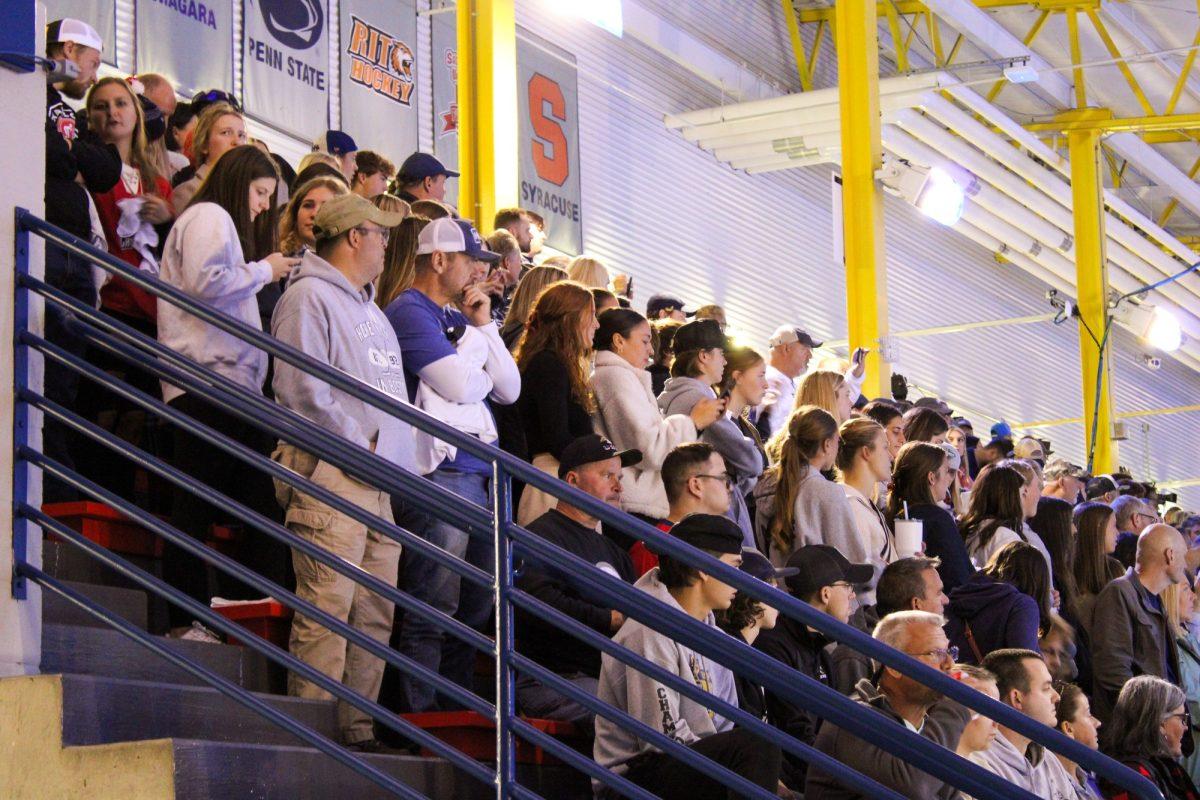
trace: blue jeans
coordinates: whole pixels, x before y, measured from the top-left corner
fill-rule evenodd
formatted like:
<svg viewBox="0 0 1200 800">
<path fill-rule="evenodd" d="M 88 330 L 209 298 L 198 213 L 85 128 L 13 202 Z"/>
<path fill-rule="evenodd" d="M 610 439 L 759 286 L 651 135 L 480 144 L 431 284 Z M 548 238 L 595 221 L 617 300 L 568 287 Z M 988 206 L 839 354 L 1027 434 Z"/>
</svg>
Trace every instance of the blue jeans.
<svg viewBox="0 0 1200 800">
<path fill-rule="evenodd" d="M 492 588 L 461 580 L 461 575 L 408 549 L 403 558 L 400 589 L 414 598 L 476 630 L 482 630 L 490 618 L 493 602 Z M 443 631 L 421 616 L 408 611 L 401 622 L 399 652 L 463 687 L 472 690 L 476 650 L 470 645 Z M 423 531 L 412 531 L 454 557 L 492 573 L 494 546 L 491 538 L 471 537 L 464 531 L 431 517 Z M 491 508 L 489 476 L 438 469 L 426 477 L 434 483 L 481 507 Z M 405 710 L 413 713 L 458 708 L 444 697 L 439 700 L 432 686 L 406 674 L 401 676 L 401 691 Z"/>
</svg>

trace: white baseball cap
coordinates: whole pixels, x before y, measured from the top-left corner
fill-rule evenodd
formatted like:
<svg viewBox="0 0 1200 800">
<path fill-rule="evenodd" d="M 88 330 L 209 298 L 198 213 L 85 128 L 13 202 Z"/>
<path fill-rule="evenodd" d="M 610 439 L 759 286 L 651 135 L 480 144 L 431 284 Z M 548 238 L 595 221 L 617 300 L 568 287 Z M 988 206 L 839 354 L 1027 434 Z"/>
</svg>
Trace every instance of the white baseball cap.
<svg viewBox="0 0 1200 800">
<path fill-rule="evenodd" d="M 103 52 L 103 42 L 97 31 L 87 23 L 73 18 L 64 18 L 48 24 L 46 32 L 46 40 L 48 44 L 72 42 Z"/>
<path fill-rule="evenodd" d="M 474 259 L 493 263 L 501 260 L 501 255 L 487 249 L 477 231 L 468 221 L 451 217 L 445 217 L 432 221 L 421 230 L 418 238 L 417 255 L 431 254 L 436 251 L 447 253 L 464 253 Z"/>
</svg>

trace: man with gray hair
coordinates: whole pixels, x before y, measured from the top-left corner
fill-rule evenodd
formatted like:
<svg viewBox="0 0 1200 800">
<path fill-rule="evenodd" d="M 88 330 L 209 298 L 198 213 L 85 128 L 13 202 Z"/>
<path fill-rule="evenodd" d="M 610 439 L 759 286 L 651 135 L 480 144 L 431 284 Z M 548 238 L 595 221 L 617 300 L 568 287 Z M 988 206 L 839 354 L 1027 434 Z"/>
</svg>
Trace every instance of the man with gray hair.
<svg viewBox="0 0 1200 800">
<path fill-rule="evenodd" d="M 1112 501 L 1118 533 L 1117 545 L 1113 555 L 1127 568 L 1133 567 L 1139 534 L 1149 526 L 1160 521 L 1155 509 L 1149 506 L 1143 499 L 1130 495 L 1123 495 Z"/>
<path fill-rule="evenodd" d="M 938 692 L 890 667 L 882 667 L 876 686 L 863 679 L 856 688 L 858 701 L 916 733 L 953 751 L 970 719 L 970 711 L 958 703 L 943 698 Z M 953 787 L 896 756 L 860 739 L 826 720 L 815 739 L 815 748 L 906 797 L 933 798 L 957 796 Z M 944 620 L 941 615 L 919 610 L 907 610 L 889 614 L 878 623 L 873 634 L 875 639 L 905 653 L 931 667 L 949 674 L 957 657 L 957 649 L 950 646 L 943 629 Z M 836 778 L 814 766 L 809 768 L 805 793 L 806 800 L 857 800 L 866 796 L 838 782 Z"/>
<path fill-rule="evenodd" d="M 1104 588 L 1096 600 L 1094 618 L 1105 622 L 1093 627 L 1092 640 L 1094 693 L 1092 712 L 1107 725 L 1118 694 L 1127 681 L 1136 675 L 1150 674 L 1178 684 L 1180 676 L 1178 658 L 1160 595 L 1168 586 L 1185 581 L 1187 545 L 1182 535 L 1174 528 L 1160 523 L 1146 528 L 1138 538 L 1135 565 Z"/>
<path fill-rule="evenodd" d="M 1043 497 L 1053 497 L 1064 500 L 1074 505 L 1081 501 L 1086 485 L 1086 473 L 1084 469 L 1061 458 L 1052 458 L 1047 462 L 1043 471 L 1043 476 L 1045 483 L 1042 494 Z"/>
</svg>

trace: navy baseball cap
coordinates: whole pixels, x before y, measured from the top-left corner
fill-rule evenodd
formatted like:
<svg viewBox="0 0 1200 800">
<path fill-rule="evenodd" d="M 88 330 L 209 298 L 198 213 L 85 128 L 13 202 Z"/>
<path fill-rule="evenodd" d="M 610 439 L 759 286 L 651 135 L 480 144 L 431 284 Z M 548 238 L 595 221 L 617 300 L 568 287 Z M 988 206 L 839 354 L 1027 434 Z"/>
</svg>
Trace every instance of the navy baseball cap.
<svg viewBox="0 0 1200 800">
<path fill-rule="evenodd" d="M 685 310 L 684 302 L 676 297 L 665 294 L 656 294 L 651 296 L 647 303 L 647 317 L 653 318 L 658 313 L 663 310 L 680 311 L 689 317 L 694 316 L 695 312 Z"/>
<path fill-rule="evenodd" d="M 771 563 L 759 550 L 750 548 L 742 548 L 743 559 L 740 569 L 754 577 L 765 582 L 772 580 L 782 580 L 798 574 L 800 570 L 796 567 L 775 568 Z"/>
<path fill-rule="evenodd" d="M 558 474 L 560 479 L 565 478 L 568 472 L 586 464 L 618 458 L 622 468 L 635 465 L 642 460 L 642 453 L 635 449 L 618 451 L 611 441 L 601 435 L 592 433 L 575 439 L 563 449 Z"/>
<path fill-rule="evenodd" d="M 416 255 L 425 255 L 438 251 L 448 253 L 464 253 L 472 258 L 486 262 L 495 263 L 501 260 L 501 255 L 487 249 L 481 237 L 469 221 L 450 217 L 432 220 L 419 234 Z"/>
<path fill-rule="evenodd" d="M 447 168 L 433 155 L 421 152 L 414 152 L 402 163 L 397 176 L 406 181 L 411 182 L 441 175 L 445 175 L 449 177 L 458 177 L 460 173 Z"/>
<path fill-rule="evenodd" d="M 355 152 L 359 149 L 352 137 L 342 131 L 336 130 L 329 130 L 313 143 L 313 152 L 323 152 L 335 156 L 340 156 Z"/>
</svg>

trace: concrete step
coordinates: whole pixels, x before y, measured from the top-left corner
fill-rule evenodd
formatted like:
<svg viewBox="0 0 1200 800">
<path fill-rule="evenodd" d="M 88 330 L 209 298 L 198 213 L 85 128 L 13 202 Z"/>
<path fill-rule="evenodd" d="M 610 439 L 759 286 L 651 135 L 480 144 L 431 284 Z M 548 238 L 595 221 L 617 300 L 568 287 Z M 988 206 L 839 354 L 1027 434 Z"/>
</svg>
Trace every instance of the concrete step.
<svg viewBox="0 0 1200 800">
<path fill-rule="evenodd" d="M 140 588 L 135 583 L 107 567 L 86 552 L 69 543 L 52 539 L 48 536 L 43 540 L 42 569 L 49 575 L 64 580 L 128 588 Z M 121 554 L 121 557 L 138 567 L 157 576 L 162 574 L 159 559 Z"/>
<path fill-rule="evenodd" d="M 77 674 L 188 685 L 204 685 L 202 681 L 163 659 L 114 629 L 48 624 L 43 626 L 41 672 Z M 252 691 L 270 691 L 279 681 L 271 682 L 266 657 L 240 646 L 165 639 L 170 647 L 182 653 L 195 662 Z"/>
<path fill-rule="evenodd" d="M 67 580 L 62 580 L 65 585 L 93 601 L 101 607 L 145 630 L 148 622 L 146 592 L 136 589 Z M 43 624 L 107 628 L 106 623 L 53 592 L 44 592 L 43 597 Z"/>
<path fill-rule="evenodd" d="M 357 800 L 393 800 L 393 794 L 313 748 L 220 743 L 191 740 L 173 740 L 176 772 L 175 800 L 214 800 L 218 798 L 254 798 L 260 800 L 325 800 L 332 798 L 353 798 Z M 496 797 L 494 788 L 462 773 L 443 760 L 410 756 L 373 756 L 366 756 L 364 760 L 433 800 L 482 800 Z M 542 796 L 556 800 L 584 800 L 591 797 L 590 787 L 583 777 L 568 768 L 518 765 L 518 782 Z"/>
<path fill-rule="evenodd" d="M 211 688 L 153 681 L 128 680 L 90 675 L 62 675 L 61 679 L 63 698 L 63 744 L 72 746 L 171 738 L 264 744 L 301 745 L 305 743 L 245 706 Z M 259 698 L 303 725 L 324 736 L 336 739 L 338 732 L 335 702 L 259 694 Z"/>
</svg>

